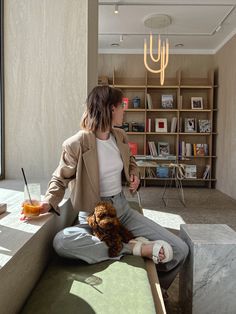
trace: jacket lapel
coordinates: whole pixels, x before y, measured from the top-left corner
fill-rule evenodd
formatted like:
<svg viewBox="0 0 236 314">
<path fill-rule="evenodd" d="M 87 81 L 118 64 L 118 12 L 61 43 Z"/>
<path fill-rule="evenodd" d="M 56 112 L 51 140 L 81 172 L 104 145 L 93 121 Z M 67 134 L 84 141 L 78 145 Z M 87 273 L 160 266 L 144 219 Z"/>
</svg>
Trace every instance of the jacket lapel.
<svg viewBox="0 0 236 314">
<path fill-rule="evenodd" d="M 88 133 L 88 142 L 89 148 L 87 151 L 83 153 L 83 158 L 86 169 L 91 185 L 92 186 L 95 193 L 100 197 L 99 182 L 99 175 L 98 160 L 96 144 L 96 139 L 94 134 L 90 133 L 89 135 Z"/>
</svg>

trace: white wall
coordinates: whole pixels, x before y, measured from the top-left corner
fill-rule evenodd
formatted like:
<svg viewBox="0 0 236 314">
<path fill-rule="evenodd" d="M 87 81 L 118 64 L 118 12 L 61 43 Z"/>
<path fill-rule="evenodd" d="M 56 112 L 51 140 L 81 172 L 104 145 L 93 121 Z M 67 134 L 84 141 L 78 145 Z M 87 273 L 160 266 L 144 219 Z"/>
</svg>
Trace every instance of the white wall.
<svg viewBox="0 0 236 314">
<path fill-rule="evenodd" d="M 216 188 L 235 199 L 236 199 L 236 65 L 235 61 L 236 55 L 236 34 L 214 57 L 215 67 L 218 73 L 218 112 L 217 127 L 218 131 L 217 142 L 217 165 L 216 170 L 217 184 Z"/>
<path fill-rule="evenodd" d="M 97 82 L 97 35 L 98 29 L 96 16 L 97 10 L 97 0 L 85 0 L 81 1 L 75 0 L 6 0 L 5 5 L 5 85 L 5 94 L 6 174 L 6 178 L 21 178 L 20 167 L 24 167 L 29 178 L 48 178 L 57 165 L 61 150 L 61 145 L 64 139 L 76 132 L 79 128 L 80 118 L 84 109 L 82 105 L 86 99 L 87 93 Z M 87 67 L 90 63 L 94 64 L 92 68 Z M 89 49 L 92 45 L 93 49 Z"/>
</svg>

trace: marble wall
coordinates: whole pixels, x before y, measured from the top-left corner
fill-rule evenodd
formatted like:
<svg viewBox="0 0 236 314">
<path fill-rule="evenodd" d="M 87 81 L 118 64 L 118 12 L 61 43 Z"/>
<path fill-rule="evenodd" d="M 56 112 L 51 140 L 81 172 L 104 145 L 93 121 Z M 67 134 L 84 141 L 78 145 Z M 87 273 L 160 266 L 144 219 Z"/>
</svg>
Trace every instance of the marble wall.
<svg viewBox="0 0 236 314">
<path fill-rule="evenodd" d="M 98 7 L 97 0 L 85 0 L 81 1 L 73 0 L 40 0 L 7 0 L 5 4 L 5 97 L 6 173 L 6 178 L 21 178 L 20 167 L 24 167 L 29 178 L 48 178 L 57 165 L 60 155 L 61 145 L 64 140 L 78 130 L 81 116 L 84 109 L 83 105 L 88 92 L 97 83 L 97 38 L 98 28 L 96 14 Z"/>
</svg>

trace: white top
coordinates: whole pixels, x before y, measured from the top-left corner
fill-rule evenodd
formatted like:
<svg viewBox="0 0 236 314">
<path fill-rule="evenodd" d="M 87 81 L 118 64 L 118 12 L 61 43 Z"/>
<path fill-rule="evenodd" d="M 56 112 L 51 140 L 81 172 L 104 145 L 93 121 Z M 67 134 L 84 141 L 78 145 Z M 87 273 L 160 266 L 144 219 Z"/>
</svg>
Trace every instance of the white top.
<svg viewBox="0 0 236 314">
<path fill-rule="evenodd" d="M 121 157 L 120 152 L 116 144 L 116 140 L 111 133 L 108 140 L 101 140 L 96 138 L 98 157 L 99 173 L 100 195 L 102 197 L 106 197 L 115 195 L 121 192 L 122 188 L 121 179 L 121 173 L 123 169 L 123 162 Z"/>
</svg>

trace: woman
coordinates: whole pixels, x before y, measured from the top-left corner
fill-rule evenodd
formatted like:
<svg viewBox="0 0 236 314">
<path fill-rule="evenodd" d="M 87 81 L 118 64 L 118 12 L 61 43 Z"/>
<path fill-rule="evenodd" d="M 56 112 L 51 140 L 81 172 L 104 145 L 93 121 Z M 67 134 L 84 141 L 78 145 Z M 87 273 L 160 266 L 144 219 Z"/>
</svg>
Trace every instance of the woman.
<svg viewBox="0 0 236 314">
<path fill-rule="evenodd" d="M 47 212 L 52 208 L 56 209 L 63 196 L 70 182 L 71 194 L 71 199 L 74 209 L 79 212 L 79 224 L 62 230 L 55 236 L 53 244 L 56 251 L 60 256 L 81 259 L 91 264 L 109 259 L 107 246 L 97 238 L 91 235 L 91 230 L 87 222 L 87 216 L 91 213 L 98 202 L 102 200 L 111 202 L 116 209 L 117 215 L 124 226 L 134 234 L 135 239 L 124 245 L 119 258 L 125 254 L 141 255 L 148 258 L 153 258 L 157 268 L 162 288 L 167 289 L 175 278 L 188 253 L 188 247 L 182 240 L 165 229 L 129 207 L 122 190 L 122 172 L 129 184 L 129 189 L 133 194 L 139 186 L 138 170 L 134 157 L 130 155 L 127 137 L 123 130 L 112 127 L 122 125 L 123 118 L 122 91 L 106 86 L 99 86 L 94 88 L 88 97 L 86 110 L 82 118 L 81 127 L 83 129 L 63 143 L 63 149 L 59 165 L 55 171 L 49 184 L 42 207 L 41 213 Z"/>
</svg>

